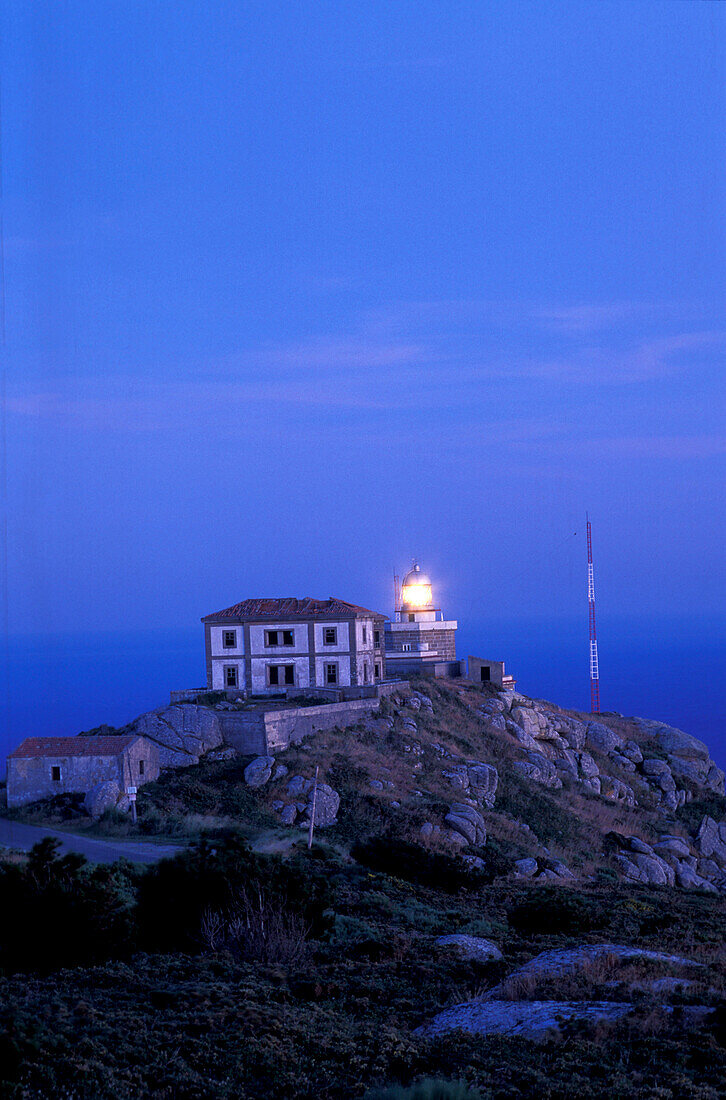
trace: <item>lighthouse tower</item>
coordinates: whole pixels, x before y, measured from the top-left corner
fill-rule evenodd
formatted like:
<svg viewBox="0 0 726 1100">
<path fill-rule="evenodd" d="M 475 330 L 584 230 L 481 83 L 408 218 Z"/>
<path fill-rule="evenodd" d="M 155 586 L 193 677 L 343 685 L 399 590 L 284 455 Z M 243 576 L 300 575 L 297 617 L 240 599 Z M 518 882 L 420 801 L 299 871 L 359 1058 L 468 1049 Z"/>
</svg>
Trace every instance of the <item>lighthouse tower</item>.
<svg viewBox="0 0 726 1100">
<path fill-rule="evenodd" d="M 431 579 L 415 561 L 408 573 L 404 576 L 400 591 L 400 606 L 395 609 L 395 621 L 385 622 L 386 669 L 389 676 L 427 675 L 432 676 L 459 675 L 459 664 L 456 659 L 455 634 L 458 621 L 444 619 L 442 610 L 435 606 Z"/>
</svg>

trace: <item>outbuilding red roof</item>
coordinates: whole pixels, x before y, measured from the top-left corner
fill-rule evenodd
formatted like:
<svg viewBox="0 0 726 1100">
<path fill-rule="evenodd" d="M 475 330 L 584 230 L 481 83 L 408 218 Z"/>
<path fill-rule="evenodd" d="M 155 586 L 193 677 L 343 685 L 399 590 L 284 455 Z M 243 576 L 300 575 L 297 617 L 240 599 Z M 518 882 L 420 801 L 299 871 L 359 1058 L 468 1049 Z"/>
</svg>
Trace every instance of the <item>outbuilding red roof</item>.
<svg viewBox="0 0 726 1100">
<path fill-rule="evenodd" d="M 385 616 L 361 606 L 350 603 L 332 596 L 327 600 L 319 600 L 308 597 L 301 599 L 288 597 L 286 598 L 268 598 L 248 599 L 222 610 L 204 617 L 203 622 L 218 620 L 254 620 L 275 621 L 306 620 L 329 617 L 370 617 L 383 620 Z"/>
<path fill-rule="evenodd" d="M 14 751 L 9 754 L 10 758 L 27 757 L 113 756 L 122 752 L 138 738 L 138 734 L 127 734 L 129 735 L 57 737 L 36 737 L 26 738 Z"/>
</svg>

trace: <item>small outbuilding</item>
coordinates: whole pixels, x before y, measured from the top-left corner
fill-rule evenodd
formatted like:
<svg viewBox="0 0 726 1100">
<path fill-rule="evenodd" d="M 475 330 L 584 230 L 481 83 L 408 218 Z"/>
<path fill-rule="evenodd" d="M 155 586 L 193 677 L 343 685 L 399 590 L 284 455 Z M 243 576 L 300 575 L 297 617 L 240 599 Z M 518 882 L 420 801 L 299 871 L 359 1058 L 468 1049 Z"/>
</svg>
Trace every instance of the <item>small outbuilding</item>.
<svg viewBox="0 0 726 1100">
<path fill-rule="evenodd" d="M 157 746 L 146 738 L 135 734 L 105 736 L 37 737 L 26 738 L 7 758 L 7 806 L 12 808 L 64 793 L 86 793 L 99 784 L 110 781 L 117 784 L 122 794 L 131 786 L 136 788 L 159 777 L 159 756 Z"/>
</svg>

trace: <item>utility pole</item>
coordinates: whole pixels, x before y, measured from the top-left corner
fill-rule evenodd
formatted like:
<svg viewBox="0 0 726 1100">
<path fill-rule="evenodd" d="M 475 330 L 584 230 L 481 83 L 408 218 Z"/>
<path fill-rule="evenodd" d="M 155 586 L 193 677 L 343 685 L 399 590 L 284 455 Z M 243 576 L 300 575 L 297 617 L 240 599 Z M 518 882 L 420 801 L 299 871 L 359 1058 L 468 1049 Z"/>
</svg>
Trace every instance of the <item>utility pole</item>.
<svg viewBox="0 0 726 1100">
<path fill-rule="evenodd" d="M 594 568 L 593 564 L 592 545 L 591 523 L 587 514 L 586 516 L 588 571 L 589 638 L 590 676 L 591 700 L 591 713 L 600 714 L 599 681 L 599 669 L 595 611 Z"/>
<path fill-rule="evenodd" d="M 319 765 L 316 765 L 313 787 L 311 810 L 308 839 L 308 849 L 310 850 L 312 846 L 314 829 L 318 781 Z"/>
</svg>

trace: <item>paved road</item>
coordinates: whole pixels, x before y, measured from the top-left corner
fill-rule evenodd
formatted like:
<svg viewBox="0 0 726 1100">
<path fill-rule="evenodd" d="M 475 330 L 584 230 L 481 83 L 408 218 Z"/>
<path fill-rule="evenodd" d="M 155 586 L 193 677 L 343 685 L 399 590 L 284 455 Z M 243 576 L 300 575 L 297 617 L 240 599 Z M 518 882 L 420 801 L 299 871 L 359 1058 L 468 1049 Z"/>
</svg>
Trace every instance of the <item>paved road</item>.
<svg viewBox="0 0 726 1100">
<path fill-rule="evenodd" d="M 181 850 L 183 846 L 173 845 L 163 845 L 140 841 L 109 841 L 38 826 L 33 826 L 15 822 L 4 818 L 0 818 L 0 847 L 10 848 L 28 851 L 40 840 L 47 836 L 60 839 L 62 852 L 76 852 L 82 854 L 90 861 L 96 863 L 114 862 L 122 857 L 138 863 L 153 863 L 167 856 L 173 856 Z"/>
</svg>

